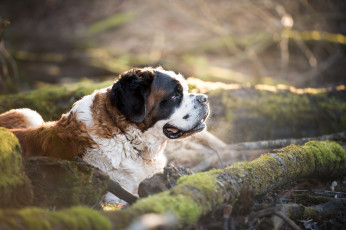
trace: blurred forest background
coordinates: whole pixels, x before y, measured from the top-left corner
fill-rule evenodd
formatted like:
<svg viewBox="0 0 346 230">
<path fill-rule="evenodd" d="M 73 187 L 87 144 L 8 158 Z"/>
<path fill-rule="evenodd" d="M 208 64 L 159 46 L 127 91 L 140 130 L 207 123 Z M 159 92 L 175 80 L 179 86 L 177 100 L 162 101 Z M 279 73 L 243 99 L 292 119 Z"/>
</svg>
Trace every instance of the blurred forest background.
<svg viewBox="0 0 346 230">
<path fill-rule="evenodd" d="M 188 1 L 172 0 L 125 1 L 121 0 L 23 0 L 19 1 L 3 0 L 0 3 L 0 12 L 3 34 L 0 49 L 0 94 L 16 93 L 54 84 L 72 83 L 87 79 L 97 82 L 113 79 L 116 75 L 133 67 L 162 65 L 166 69 L 170 69 L 181 73 L 187 77 L 193 76 L 205 81 L 232 83 L 248 86 L 265 85 L 261 88 L 273 86 L 304 88 L 325 88 L 332 90 L 346 83 L 346 0 L 288 0 L 245 0 L 241 1 L 219 0 L 192 0 Z M 318 115 L 335 101 L 343 100 L 345 92 L 336 98 L 328 99 L 320 109 L 305 109 L 311 104 L 315 105 L 323 99 L 308 97 L 300 107 L 299 116 L 292 115 L 292 110 L 282 109 L 281 114 L 275 114 L 269 119 L 251 118 L 251 111 L 246 112 L 247 108 L 239 115 L 240 119 L 246 114 L 246 119 L 234 121 L 234 124 L 252 124 L 252 134 L 243 134 L 244 126 L 240 126 L 239 130 L 232 128 L 236 134 L 224 141 L 236 141 L 311 136 L 344 130 L 346 125 L 345 116 L 346 106 L 344 102 L 326 115 Z M 286 130 L 262 136 L 254 128 L 260 129 L 267 128 L 272 133 L 282 115 L 289 116 L 291 120 L 301 120 L 300 123 L 281 122 Z M 289 102 L 284 93 L 279 100 L 267 100 L 271 105 L 265 113 L 269 114 L 281 106 L 296 106 L 291 102 L 299 100 L 295 97 Z M 313 132 L 317 124 L 330 122 L 331 116 L 337 120 L 333 127 L 319 132 Z M 258 96 L 252 93 L 247 104 L 253 101 L 258 104 L 262 103 Z M 234 107 L 218 108 L 214 106 L 214 116 L 223 111 Z M 250 94 L 250 92 L 239 91 L 232 99 Z M 295 133 L 286 131 L 292 126 L 296 127 Z M 308 113 L 309 118 L 301 118 L 303 113 Z M 255 124 L 248 121 L 252 119 L 256 119 Z M 264 109 L 255 107 L 256 112 Z M 223 132 L 215 132 L 222 136 Z M 214 105 L 218 102 L 211 100 Z"/>
<path fill-rule="evenodd" d="M 258 160 L 255 167 L 242 162 L 237 167 L 246 169 L 258 188 L 267 196 L 256 206 L 266 210 L 267 204 L 298 203 L 305 205 L 310 214 L 318 195 L 327 196 L 331 199 L 340 198 L 337 202 L 345 202 L 346 186 L 345 178 L 333 182 L 329 169 L 341 173 L 342 157 L 335 163 L 332 155 L 315 161 L 327 166 L 320 167 L 309 155 L 324 156 L 311 145 L 323 146 L 328 144 L 309 144 L 299 152 L 294 145 L 290 147 L 297 158 L 292 157 L 292 163 L 282 163 L 282 154 L 289 149 L 276 150 L 291 143 L 302 144 L 314 137 L 338 133 L 345 139 L 346 127 L 346 0 L 148 0 L 144 1 L 126 0 L 0 0 L 0 113 L 15 108 L 27 107 L 39 112 L 45 120 L 56 120 L 70 109 L 73 103 L 93 90 L 111 85 L 118 74 L 134 67 L 158 66 L 181 73 L 187 78 L 192 91 L 208 93 L 212 114 L 207 122 L 211 135 L 205 131 L 203 139 L 197 135 L 185 141 L 170 142 L 165 150 L 169 160 L 176 165 L 190 168 L 195 172 L 228 166 L 236 161 L 253 160 L 263 153 L 272 152 Z M 62 169 L 54 171 L 54 176 L 64 178 L 59 183 L 42 173 L 37 177 L 35 159 L 30 165 L 30 157 L 26 168 L 32 168 L 31 178 L 24 185 L 33 182 L 35 189 L 42 187 L 43 195 L 35 190 L 35 205 L 54 210 L 59 201 L 68 206 L 99 200 L 98 193 L 108 181 L 89 179 L 89 170 L 70 171 L 75 162 L 65 162 Z M 16 184 L 25 176 L 17 167 L 2 159 L 3 183 L 11 190 L 3 190 L 17 201 L 19 196 L 25 191 L 24 201 L 28 202 L 31 193 Z M 278 177 L 296 180 L 305 175 L 313 167 L 317 173 L 326 171 L 329 181 L 323 185 L 315 181 L 290 182 L 287 188 L 315 195 L 316 199 L 296 196 L 287 190 L 267 192 L 285 182 Z M 252 189 L 245 187 L 245 193 L 234 187 L 230 191 L 238 191 L 246 196 L 226 201 L 235 206 L 232 216 L 241 217 L 232 223 L 240 227 L 253 204 Z M 308 229 L 340 229 L 345 226 L 345 205 L 330 217 L 323 219 L 325 228 L 313 228 L 308 226 L 316 223 L 305 214 L 297 220 Z M 199 223 L 212 229 L 223 229 L 223 218 L 229 219 L 232 208 L 226 216 L 219 210 L 212 213 Z M 46 227 L 48 220 L 35 209 L 33 213 L 27 211 L 15 220 L 21 228 L 25 221 L 42 222 Z M 84 225 L 87 218 L 72 218 L 69 211 L 61 220 L 74 219 L 73 226 Z M 215 192 L 216 182 L 209 182 L 209 177 L 202 177 L 193 183 L 201 181 L 212 184 Z M 293 171 L 275 171 L 280 162 L 281 167 L 292 167 Z M 242 179 L 229 179 L 232 185 L 244 183 Z M 213 190 L 202 188 L 209 200 Z M 172 185 L 170 172 L 165 170 L 167 181 Z M 212 197 L 212 204 L 202 210 L 208 210 L 218 202 Z M 316 140 L 336 139 L 334 134 Z M 219 176 L 217 186 L 225 186 L 219 180 L 229 176 Z M 15 178 L 13 185 L 7 186 L 8 178 Z M 40 185 L 49 180 L 48 184 L 52 190 Z M 54 213 L 53 226 L 66 226 L 57 224 Z M 192 186 L 194 195 L 199 190 Z M 159 198 L 169 205 L 174 203 Z M 6 205 L 12 199 L 3 199 Z M 291 138 L 303 138 L 295 142 Z M 275 151 L 281 157 L 273 157 Z M 215 215 L 220 221 L 215 224 Z M 329 150 L 322 154 L 332 154 Z M 303 153 L 310 157 L 301 157 Z"/>
</svg>

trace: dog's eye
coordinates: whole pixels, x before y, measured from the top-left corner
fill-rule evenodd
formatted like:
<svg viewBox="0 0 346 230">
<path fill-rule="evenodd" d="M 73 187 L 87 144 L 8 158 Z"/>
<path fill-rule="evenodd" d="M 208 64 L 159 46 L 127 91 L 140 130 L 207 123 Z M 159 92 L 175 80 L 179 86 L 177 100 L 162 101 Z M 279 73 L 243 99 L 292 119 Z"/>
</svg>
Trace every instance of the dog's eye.
<svg viewBox="0 0 346 230">
<path fill-rule="evenodd" d="M 175 93 L 171 98 L 172 100 L 176 100 L 180 98 L 181 96 L 181 94 L 179 93 Z"/>
</svg>

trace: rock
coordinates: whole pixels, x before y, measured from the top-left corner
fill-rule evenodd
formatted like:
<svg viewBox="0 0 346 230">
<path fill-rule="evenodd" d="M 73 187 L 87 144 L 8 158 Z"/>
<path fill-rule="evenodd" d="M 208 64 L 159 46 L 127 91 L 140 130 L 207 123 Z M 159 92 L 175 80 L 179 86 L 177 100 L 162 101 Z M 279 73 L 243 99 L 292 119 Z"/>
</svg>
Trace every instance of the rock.
<svg viewBox="0 0 346 230">
<path fill-rule="evenodd" d="M 146 179 L 140 183 L 138 191 L 138 193 L 141 198 L 144 197 L 168 190 L 176 185 L 179 178 L 184 175 L 189 175 L 193 173 L 188 169 L 182 167 L 176 168 L 175 166 L 171 165 L 167 165 L 164 169 L 164 173 L 158 173 L 154 175 L 150 178 Z"/>
<path fill-rule="evenodd" d="M 94 167 L 84 163 L 71 161 L 61 160 L 53 158 L 43 157 L 33 157 L 25 159 L 25 171 L 32 182 L 34 194 L 34 198 L 33 202 L 36 206 L 55 209 L 58 208 L 58 209 L 75 205 L 93 206 L 97 204 L 105 193 L 109 182 L 109 177 L 102 171 Z"/>
<path fill-rule="evenodd" d="M 33 196 L 33 192 L 30 181 L 25 174 L 21 154 L 21 149 L 17 139 L 13 134 L 6 129 L 0 127 L 0 208 L 15 208 L 27 206 L 32 204 Z"/>
</svg>

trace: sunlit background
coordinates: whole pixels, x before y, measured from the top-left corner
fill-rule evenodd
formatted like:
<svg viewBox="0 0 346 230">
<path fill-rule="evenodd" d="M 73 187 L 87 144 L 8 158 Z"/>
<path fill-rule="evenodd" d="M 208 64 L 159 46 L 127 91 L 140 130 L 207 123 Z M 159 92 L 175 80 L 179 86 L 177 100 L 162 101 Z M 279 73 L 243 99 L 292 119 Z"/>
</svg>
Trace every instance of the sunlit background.
<svg viewBox="0 0 346 230">
<path fill-rule="evenodd" d="M 10 25 L 6 28 L 1 46 L 0 59 L 1 70 L 0 81 L 0 92 L 6 93 L 35 88 L 45 83 L 67 83 L 89 78 L 98 81 L 111 78 L 132 67 L 161 65 L 166 68 L 205 80 L 233 83 L 267 84 L 272 85 L 283 84 L 298 87 L 326 87 L 345 83 L 346 45 L 346 2 L 342 0 L 329 1 L 321 0 L 293 0 L 289 1 L 259 0 L 245 0 L 241 1 L 219 0 L 210 1 L 202 0 L 179 1 L 167 0 L 134 1 L 106 0 L 78 0 L 74 1 L 60 0 L 34 0 L 12 1 L 8 0 L 0 2 L 0 15 L 9 21 Z"/>
<path fill-rule="evenodd" d="M 60 90 L 50 87 L 56 85 L 88 84 L 86 93 L 90 93 L 99 81 L 109 85 L 118 74 L 133 67 L 160 66 L 181 73 L 187 77 L 194 90 L 208 94 L 212 112 L 207 129 L 227 143 L 273 139 L 310 137 L 344 131 L 346 126 L 346 68 L 346 1 L 304 0 L 279 1 L 269 0 L 245 0 L 241 1 L 219 0 L 210 1 L 202 0 L 179 1 L 173 0 L 124 1 L 116 0 L 35 0 L 9 1 L 0 2 L 1 28 L 3 33 L 0 49 L 0 94 L 9 94 L 44 87 L 53 95 Z M 52 106 L 38 106 L 40 98 L 32 97 L 32 103 L 23 103 L 17 106 L 27 106 L 40 112 L 46 120 L 55 120 L 68 111 L 73 103 L 85 94 L 72 95 L 68 92 L 57 104 L 54 98 L 49 99 Z M 217 94 L 210 91 L 215 88 L 230 89 Z M 13 103 L 10 107 L 0 108 L 0 113 L 14 107 Z"/>
<path fill-rule="evenodd" d="M 281 158 L 287 150 L 276 150 L 291 143 L 303 144 L 314 137 L 331 140 L 341 133 L 345 141 L 346 125 L 346 0 L 71 0 L 0 0 L 0 114 L 14 108 L 28 107 L 39 112 L 46 121 L 59 119 L 62 114 L 69 111 L 73 103 L 94 90 L 111 85 L 117 75 L 134 67 L 158 66 L 181 73 L 187 78 L 191 91 L 208 94 L 212 114 L 207 119 L 208 131 L 178 142 L 170 141 L 165 149 L 168 161 L 174 165 L 189 168 L 196 172 L 229 166 L 237 161 L 252 160 L 267 152 L 278 152 L 283 155 L 266 155 L 258 161 L 260 167 L 251 165 L 235 166 L 234 172 L 246 175 L 239 177 L 231 175 L 233 171 L 226 171 L 217 177 L 219 189 L 213 189 L 216 171 L 206 177 L 198 176 L 191 180 L 191 190 L 181 189 L 182 195 L 175 192 L 178 202 L 185 202 L 185 196 L 195 193 L 224 190 L 231 187 L 222 183 L 227 180 L 235 187 L 226 195 L 230 198 L 225 204 L 239 205 L 234 207 L 231 220 L 243 224 L 253 217 L 242 214 L 254 204 L 252 187 L 239 187 L 247 181 L 261 181 L 257 187 L 262 191 L 267 187 L 276 189 L 277 185 L 264 185 L 273 182 L 284 183 L 280 177 L 296 179 L 316 167 L 316 173 L 324 172 L 327 163 L 339 170 L 331 151 L 322 144 L 306 146 L 304 151 L 293 147 L 289 155 L 292 161 Z M 79 204 L 90 205 L 107 183 L 96 177 L 95 169 L 77 171 L 74 162 L 63 168 L 48 165 L 47 172 L 26 162 L 26 174 L 30 176 L 27 169 L 34 166 L 30 179 L 33 183 L 26 182 L 29 190 L 25 192 L 25 200 L 31 199 L 31 184 L 39 207 L 51 210 L 59 209 L 59 202 L 63 205 Z M 268 192 L 265 198 L 256 201 L 256 212 L 275 203 L 300 202 L 299 209 L 305 206 L 291 190 L 300 191 L 308 203 L 322 200 L 320 194 L 328 194 L 328 201 L 333 202 L 341 194 L 340 198 L 345 197 L 345 176 L 343 180 L 329 181 L 328 186 L 314 180 L 302 183 L 291 181 L 286 190 Z M 9 215 L 9 226 L 25 226 L 25 221 L 34 226 L 47 226 L 52 223 L 59 227 L 70 221 L 74 227 L 87 225 L 92 223 L 85 214 L 70 210 L 63 215 L 53 213 L 51 219 L 36 208 L 32 212 L 25 210 L 16 216 L 14 211 L 2 211 L 2 219 Z M 22 191 L 17 184 L 17 175 L 22 169 L 13 164 L 15 174 L 10 170 L 12 161 L 0 159 L 6 167 L 1 186 L 5 185 L 11 189 L 5 192 L 21 202 Z M 221 209 L 215 209 L 210 216 L 203 216 L 195 229 L 213 228 L 217 218 L 221 219 Z M 152 225 L 175 221 L 169 211 L 167 216 L 143 215 L 141 221 Z M 341 227 L 345 223 L 344 212 L 328 211 L 324 226 L 339 222 Z M 221 198 L 212 198 L 214 193 L 198 200 L 204 204 L 212 200 L 209 208 L 195 208 L 200 213 L 214 206 Z M 166 184 L 174 185 L 175 176 L 179 171 L 165 171 Z M 161 209 L 160 201 L 176 207 L 175 201 L 161 196 L 155 209 Z M 231 208 L 226 216 L 224 212 L 221 226 L 227 226 L 232 209 L 232 205 L 226 205 Z M 313 223 L 306 211 L 299 224 Z M 275 175 L 269 172 L 280 165 L 286 170 Z M 344 188 L 337 187 L 336 193 L 330 193 L 330 184 L 341 184 Z M 194 207 L 194 201 L 180 212 L 186 213 Z M 122 206 L 109 205 L 102 210 L 115 210 Z M 326 159 L 313 160 L 323 152 L 326 151 Z M 242 198 L 233 196 L 233 190 L 246 195 Z M 135 218 L 131 229 L 139 229 Z M 203 190 L 193 184 L 204 183 Z M 55 135 L 49 133 L 54 144 L 61 142 L 53 140 Z M 49 181 L 49 189 L 40 185 Z M 263 229 L 270 225 L 263 220 Z M 322 189 L 324 193 L 311 193 Z M 327 210 L 333 210 L 327 202 Z M 91 208 L 98 209 L 96 202 Z M 260 175 L 258 168 L 264 168 Z M 314 205 L 321 211 L 321 205 Z M 309 205 L 308 213 L 313 210 Z M 333 151 L 339 151 L 336 146 Z"/>
</svg>

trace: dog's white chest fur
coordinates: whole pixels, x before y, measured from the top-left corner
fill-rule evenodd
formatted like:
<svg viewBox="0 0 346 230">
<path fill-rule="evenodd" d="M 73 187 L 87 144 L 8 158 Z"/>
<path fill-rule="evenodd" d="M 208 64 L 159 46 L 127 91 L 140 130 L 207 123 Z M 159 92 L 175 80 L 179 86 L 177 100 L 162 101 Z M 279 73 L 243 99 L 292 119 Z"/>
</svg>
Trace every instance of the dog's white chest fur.
<svg viewBox="0 0 346 230">
<path fill-rule="evenodd" d="M 110 138 L 104 138 L 88 133 L 96 144 L 91 148 L 86 149 L 83 160 L 92 165 L 100 169 L 109 175 L 111 179 L 116 181 L 130 192 L 136 195 L 138 194 L 138 186 L 140 182 L 156 173 L 161 172 L 166 164 L 166 158 L 163 153 L 163 151 L 166 145 L 166 141 L 158 130 L 157 125 L 155 125 L 143 133 L 135 127 L 131 126 L 122 134 L 116 134 Z M 106 89 L 102 89 L 90 95 L 86 96 L 76 103 L 71 111 L 77 113 L 77 119 L 85 123 L 88 128 L 92 128 L 93 124 L 90 108 L 96 93 L 106 91 Z M 107 195 L 106 202 L 118 201 L 112 195 Z"/>
<path fill-rule="evenodd" d="M 110 139 L 101 138 L 91 135 L 93 139 L 98 145 L 93 148 L 87 149 L 83 158 L 88 163 L 100 169 L 108 174 L 112 180 L 119 182 L 122 186 L 134 194 L 138 194 L 138 186 L 140 182 L 158 172 L 161 172 L 166 163 L 166 158 L 162 152 L 167 142 L 153 139 L 146 140 L 136 135 L 131 136 L 131 135 L 118 134 Z M 158 150 L 152 152 L 153 156 L 149 159 L 146 159 L 141 155 L 139 151 L 145 151 L 150 148 Z M 140 145 L 136 145 L 136 143 L 140 143 Z"/>
</svg>

